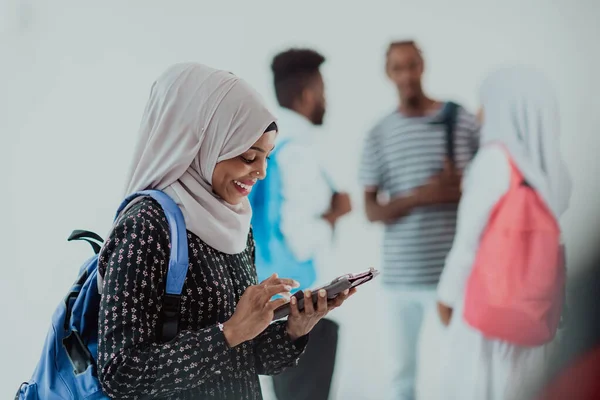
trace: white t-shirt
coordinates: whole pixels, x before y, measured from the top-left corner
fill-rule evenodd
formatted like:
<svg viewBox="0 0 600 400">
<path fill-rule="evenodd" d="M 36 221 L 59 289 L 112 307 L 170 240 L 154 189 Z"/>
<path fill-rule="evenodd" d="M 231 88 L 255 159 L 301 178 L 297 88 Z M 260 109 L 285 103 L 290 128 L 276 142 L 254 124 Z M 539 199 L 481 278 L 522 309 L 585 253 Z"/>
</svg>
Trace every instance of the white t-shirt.
<svg viewBox="0 0 600 400">
<path fill-rule="evenodd" d="M 282 179 L 282 188 L 283 202 L 281 210 L 281 230 L 288 245 L 295 256 L 300 262 L 313 259 L 315 264 L 316 274 L 316 286 L 335 278 L 335 270 L 328 271 L 327 267 L 331 249 L 332 226 L 321 217 L 330 209 L 332 195 L 336 189 L 320 161 L 315 137 L 318 133 L 318 128 L 302 115 L 288 109 L 281 109 L 278 113 L 278 119 L 279 135 L 276 144 L 290 140 L 278 153 L 278 163 Z"/>
</svg>

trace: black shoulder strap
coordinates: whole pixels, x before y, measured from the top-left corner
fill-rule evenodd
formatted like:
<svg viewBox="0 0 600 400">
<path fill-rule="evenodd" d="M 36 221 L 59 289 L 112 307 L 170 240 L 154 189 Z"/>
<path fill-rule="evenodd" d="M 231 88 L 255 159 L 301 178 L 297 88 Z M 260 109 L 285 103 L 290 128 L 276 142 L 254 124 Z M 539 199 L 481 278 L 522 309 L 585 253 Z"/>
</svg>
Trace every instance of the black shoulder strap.
<svg viewBox="0 0 600 400">
<path fill-rule="evenodd" d="M 444 115 L 444 123 L 446 130 L 446 150 L 447 156 L 451 163 L 455 162 L 454 134 L 456 125 L 459 106 L 457 103 L 452 102 L 448 102 L 445 106 Z"/>
<path fill-rule="evenodd" d="M 67 241 L 75 241 L 80 240 L 88 242 L 92 247 L 95 253 L 95 254 L 99 254 L 103 240 L 99 235 L 93 232 L 84 230 L 74 230 L 68 238 Z"/>
</svg>

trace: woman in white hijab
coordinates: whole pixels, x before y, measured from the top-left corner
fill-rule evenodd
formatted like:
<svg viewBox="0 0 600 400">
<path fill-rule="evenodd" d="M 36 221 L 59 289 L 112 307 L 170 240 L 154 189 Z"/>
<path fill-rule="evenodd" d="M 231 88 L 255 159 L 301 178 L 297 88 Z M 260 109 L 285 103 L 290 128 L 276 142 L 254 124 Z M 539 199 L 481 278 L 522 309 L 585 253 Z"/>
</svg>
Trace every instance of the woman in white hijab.
<svg viewBox="0 0 600 400">
<path fill-rule="evenodd" d="M 161 190 L 173 198 L 182 210 L 188 231 L 189 267 L 181 298 L 179 332 L 173 340 L 163 343 L 157 335 L 164 295 L 170 245 L 169 228 L 162 209 L 154 200 L 144 197 L 124 211 L 103 248 L 99 258 L 99 272 L 104 277 L 100 310 L 100 332 L 98 354 L 98 376 L 104 391 L 112 399 L 262 399 L 258 374 L 274 375 L 294 365 L 306 346 L 308 332 L 330 310 L 340 305 L 351 293 L 346 293 L 330 304 L 321 295 L 316 308 L 309 302 L 303 312 L 298 312 L 297 304 L 292 300 L 290 318 L 271 324 L 274 309 L 285 302 L 295 282 L 273 276 L 258 285 L 254 263 L 254 244 L 250 229 L 251 211 L 247 197 L 256 181 L 265 177 L 268 155 L 273 149 L 277 131 L 274 117 L 266 108 L 256 92 L 235 75 L 198 64 L 188 63 L 172 66 L 154 82 L 143 118 L 126 194 L 148 189 Z M 271 300 L 278 293 L 285 297 Z"/>
<path fill-rule="evenodd" d="M 442 358 L 442 381 L 439 399 L 484 400 L 529 399 L 540 382 L 550 346 L 522 347 L 498 340 L 487 339 L 478 331 L 467 324 L 462 317 L 466 283 L 478 250 L 479 241 L 489 219 L 492 209 L 510 186 L 510 166 L 508 158 L 500 146 L 488 145 L 494 142 L 503 144 L 528 183 L 540 194 L 558 219 L 568 207 L 571 185 L 567 169 L 560 154 L 558 109 L 552 88 L 539 72 L 525 67 L 514 67 L 497 70 L 487 78 L 481 88 L 482 115 L 481 146 L 463 181 L 463 193 L 459 208 L 456 236 L 438 287 L 438 308 L 442 322 L 449 326 Z"/>
</svg>

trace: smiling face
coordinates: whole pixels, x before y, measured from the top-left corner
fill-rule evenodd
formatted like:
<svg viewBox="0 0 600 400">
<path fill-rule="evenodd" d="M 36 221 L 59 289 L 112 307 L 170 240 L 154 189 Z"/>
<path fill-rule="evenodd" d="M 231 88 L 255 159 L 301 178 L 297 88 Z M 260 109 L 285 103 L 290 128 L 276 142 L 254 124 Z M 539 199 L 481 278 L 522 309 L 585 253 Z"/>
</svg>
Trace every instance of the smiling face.
<svg viewBox="0 0 600 400">
<path fill-rule="evenodd" d="M 268 156 L 272 152 L 277 134 L 277 131 L 273 130 L 264 133 L 247 151 L 237 157 L 217 163 L 214 170 L 212 178 L 212 186 L 215 193 L 226 202 L 232 205 L 239 204 L 244 198 L 250 194 L 253 186 L 258 179 L 265 179 L 266 173 Z"/>
</svg>

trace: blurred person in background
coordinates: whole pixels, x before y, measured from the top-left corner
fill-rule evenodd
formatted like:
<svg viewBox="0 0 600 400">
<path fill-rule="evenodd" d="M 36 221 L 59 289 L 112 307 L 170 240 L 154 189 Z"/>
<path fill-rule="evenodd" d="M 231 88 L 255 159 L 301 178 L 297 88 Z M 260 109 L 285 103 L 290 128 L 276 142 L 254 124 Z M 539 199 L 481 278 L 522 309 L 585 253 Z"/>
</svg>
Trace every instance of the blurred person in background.
<svg viewBox="0 0 600 400">
<path fill-rule="evenodd" d="M 277 111 L 280 134 L 269 162 L 269 177 L 258 184 L 250 199 L 254 210 L 252 224 L 254 229 L 257 249 L 256 265 L 259 277 L 268 276 L 275 272 L 292 278 L 300 283 L 299 291 L 308 289 L 316 282 L 323 283 L 334 278 L 328 270 L 328 260 L 333 234 L 338 220 L 352 210 L 349 195 L 336 185 L 325 170 L 318 154 L 317 135 L 321 134 L 317 127 L 323 124 L 326 107 L 324 83 L 319 69 L 326 58 L 312 49 L 291 49 L 275 55 L 271 65 L 276 96 L 281 108 Z M 312 331 L 310 341 L 296 368 L 287 370 L 273 378 L 273 387 L 278 400 L 325 400 L 329 397 L 336 356 L 339 325 L 334 321 L 324 317 Z"/>
<path fill-rule="evenodd" d="M 391 42 L 387 52 L 386 73 L 397 89 L 400 102 L 391 113 L 387 115 L 368 133 L 363 151 L 359 178 L 364 189 L 366 215 L 369 221 L 385 224 L 383 251 L 383 279 L 392 313 L 389 317 L 392 335 L 392 349 L 395 361 L 393 385 L 389 399 L 415 399 L 415 381 L 421 370 L 425 370 L 418 348 L 428 347 L 433 353 L 437 338 L 429 342 L 426 338 L 443 330 L 435 313 L 436 287 L 455 233 L 457 205 L 460 197 L 460 180 L 462 172 L 477 151 L 478 143 L 478 124 L 474 116 L 461 107 L 457 108 L 453 130 L 453 160 L 449 157 L 444 122 L 451 104 L 429 98 L 424 92 L 422 82 L 425 67 L 422 53 L 414 41 Z M 422 344 L 418 346 L 420 330 L 426 314 L 425 326 Z M 382 195 L 390 200 L 382 200 Z M 429 381 L 426 386 L 434 385 Z"/>
<path fill-rule="evenodd" d="M 465 310 L 476 297 L 466 297 L 467 282 L 475 264 L 482 240 L 500 200 L 511 190 L 518 195 L 518 187 L 533 188 L 550 214 L 557 220 L 567 210 L 571 193 L 571 183 L 568 171 L 560 153 L 558 111 L 556 97 L 550 85 L 538 71 L 524 67 L 501 68 L 489 76 L 481 86 L 482 117 L 481 146 L 464 180 L 463 193 L 459 209 L 456 236 L 440 281 L 438 291 L 440 319 L 449 326 L 442 356 L 443 361 L 440 399 L 483 400 L 518 400 L 532 399 L 542 379 L 551 354 L 552 337 L 542 345 L 518 345 L 513 341 L 490 338 L 465 320 Z M 509 308 L 502 308 L 502 299 L 507 295 L 515 305 L 521 300 L 514 294 L 502 292 L 508 276 L 496 280 L 502 287 L 492 294 L 495 307 L 505 312 Z M 548 278 L 540 274 L 531 279 L 543 287 L 563 287 L 561 275 L 548 272 Z M 557 238 L 556 249 L 544 248 L 550 254 L 558 254 L 558 258 L 545 258 L 540 261 L 556 262 L 557 271 L 563 270 L 561 245 Z M 540 263 L 534 248 L 523 247 L 532 251 L 521 258 L 517 253 L 508 256 L 513 263 L 519 265 L 522 259 Z M 527 184 L 517 183 L 517 189 L 512 189 L 514 172 L 511 163 L 522 175 Z M 553 234 L 545 224 L 538 237 L 534 236 L 524 246 Z M 502 242 L 496 239 L 495 248 L 503 254 L 517 247 L 502 249 Z M 532 236 L 535 222 L 527 221 L 526 228 Z M 547 297 L 554 304 L 562 304 L 562 297 Z M 541 305 L 547 299 L 541 295 L 535 299 Z M 543 293 L 542 289 L 531 288 L 532 294 Z M 526 271 L 521 271 L 520 280 L 525 281 Z M 526 210 L 531 214 L 535 211 L 531 204 Z M 524 301 L 531 302 L 532 295 L 528 294 Z M 500 260 L 497 252 L 489 257 Z M 535 317 L 542 320 L 547 316 L 541 314 Z M 547 271 L 554 271 L 554 266 L 548 265 Z M 516 335 L 503 333 L 507 339 Z M 507 237 L 508 233 L 505 229 L 501 237 Z"/>
<path fill-rule="evenodd" d="M 125 194 L 150 189 L 162 190 L 180 206 L 186 225 L 189 260 L 189 270 L 182 291 L 177 335 L 168 342 L 162 341 L 158 331 L 164 314 L 165 286 L 171 243 L 168 223 L 160 205 L 151 198 L 143 197 L 122 213 L 99 255 L 98 270 L 103 279 L 99 317 L 98 360 L 98 377 L 105 394 L 114 399 L 216 399 L 224 400 L 263 399 L 258 374 L 273 375 L 294 366 L 308 343 L 308 334 L 319 320 L 351 294 L 347 292 L 330 304 L 320 292 L 318 306 L 308 303 L 304 311 L 299 312 L 296 301 L 291 303 L 291 314 L 287 321 L 272 322 L 275 308 L 287 302 L 285 298 L 271 300 L 272 296 L 289 294 L 296 282 L 273 275 L 258 284 L 254 260 L 254 242 L 250 228 L 251 210 L 247 197 L 256 181 L 266 178 L 268 154 L 272 151 L 277 133 L 275 119 L 252 88 L 233 74 L 193 63 L 171 66 L 153 85 L 142 121 Z"/>
</svg>

